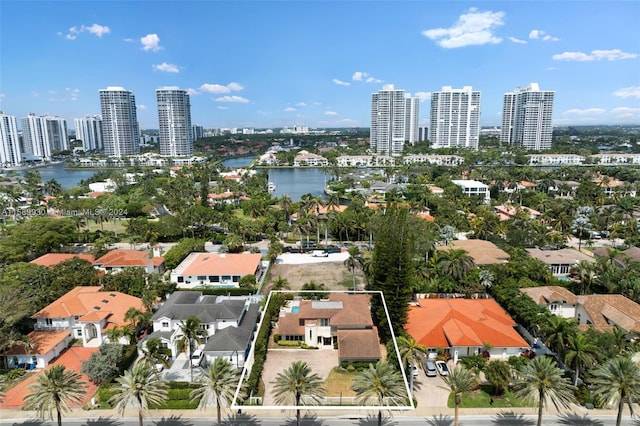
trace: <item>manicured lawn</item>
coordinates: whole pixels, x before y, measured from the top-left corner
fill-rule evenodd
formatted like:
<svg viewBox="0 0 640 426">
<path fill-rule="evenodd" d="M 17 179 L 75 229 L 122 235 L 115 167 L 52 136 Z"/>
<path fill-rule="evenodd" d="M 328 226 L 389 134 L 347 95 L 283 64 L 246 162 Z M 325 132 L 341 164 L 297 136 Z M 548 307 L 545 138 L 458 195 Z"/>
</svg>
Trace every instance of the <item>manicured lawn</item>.
<svg viewBox="0 0 640 426">
<path fill-rule="evenodd" d="M 113 221 L 106 221 L 101 224 L 96 222 L 92 220 L 88 220 L 86 225 L 83 230 L 88 228 L 92 233 L 99 230 L 110 231 L 114 232 L 114 226 Z M 115 229 L 118 235 L 126 234 L 126 229 L 128 225 L 128 219 L 116 219 L 115 224 Z"/>
<path fill-rule="evenodd" d="M 351 390 L 351 386 L 355 377 L 357 376 L 358 372 L 349 372 L 339 367 L 334 367 L 325 381 L 326 396 L 337 396 L 352 397 L 357 396 L 355 392 Z"/>
<path fill-rule="evenodd" d="M 460 408 L 499 408 L 522 407 L 529 407 L 534 405 L 524 403 L 524 402 L 514 396 L 508 391 L 504 394 L 500 396 L 492 396 L 492 385 L 481 385 L 479 389 L 470 394 L 462 395 Z M 448 400 L 448 408 L 454 408 L 454 397 L 452 393 Z M 490 403 L 493 398 L 493 404 Z"/>
</svg>

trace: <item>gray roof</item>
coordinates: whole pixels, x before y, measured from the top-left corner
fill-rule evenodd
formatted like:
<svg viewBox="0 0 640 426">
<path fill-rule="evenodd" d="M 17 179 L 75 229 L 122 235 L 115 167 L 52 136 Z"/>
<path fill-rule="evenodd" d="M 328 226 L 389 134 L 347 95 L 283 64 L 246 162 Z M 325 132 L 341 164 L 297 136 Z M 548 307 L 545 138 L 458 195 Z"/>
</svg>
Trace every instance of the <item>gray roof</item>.
<svg viewBox="0 0 640 426">
<path fill-rule="evenodd" d="M 220 299 L 216 296 L 208 296 L 196 291 L 177 291 L 172 294 L 153 316 L 152 320 L 157 320 L 161 318 L 168 318 L 176 320 L 185 320 L 191 316 L 197 317 L 201 323 L 210 323 L 219 320 L 228 320 L 232 321 L 239 320 L 244 310 L 245 300 L 224 300 Z"/>
<path fill-rule="evenodd" d="M 260 316 L 260 307 L 258 303 L 250 305 L 241 322 L 239 327 L 228 327 L 216 332 L 214 335 L 209 338 L 203 352 L 234 352 L 232 351 L 244 352 L 251 342 Z"/>
<path fill-rule="evenodd" d="M 172 331 L 153 331 L 153 332 L 147 335 L 139 342 L 138 343 L 138 347 L 143 347 L 144 343 L 145 342 L 152 338 L 157 338 L 167 340 L 171 340 Z"/>
</svg>

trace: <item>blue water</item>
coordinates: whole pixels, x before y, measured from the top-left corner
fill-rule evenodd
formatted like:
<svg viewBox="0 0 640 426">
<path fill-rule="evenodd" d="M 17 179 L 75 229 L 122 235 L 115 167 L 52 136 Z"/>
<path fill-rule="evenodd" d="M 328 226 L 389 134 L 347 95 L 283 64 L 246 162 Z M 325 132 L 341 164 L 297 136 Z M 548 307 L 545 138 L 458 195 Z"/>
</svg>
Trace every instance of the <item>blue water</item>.
<svg viewBox="0 0 640 426">
<path fill-rule="evenodd" d="M 64 189 L 69 189 L 79 185 L 80 181 L 89 179 L 96 173 L 102 170 L 98 169 L 65 169 L 64 162 L 43 167 L 15 171 L 16 174 L 23 175 L 28 171 L 38 171 L 41 177 L 41 181 L 44 183 L 54 178 Z"/>
<path fill-rule="evenodd" d="M 294 313 L 299 313 L 300 308 L 298 307 L 300 306 L 295 306 L 291 308 L 291 312 Z"/>
</svg>

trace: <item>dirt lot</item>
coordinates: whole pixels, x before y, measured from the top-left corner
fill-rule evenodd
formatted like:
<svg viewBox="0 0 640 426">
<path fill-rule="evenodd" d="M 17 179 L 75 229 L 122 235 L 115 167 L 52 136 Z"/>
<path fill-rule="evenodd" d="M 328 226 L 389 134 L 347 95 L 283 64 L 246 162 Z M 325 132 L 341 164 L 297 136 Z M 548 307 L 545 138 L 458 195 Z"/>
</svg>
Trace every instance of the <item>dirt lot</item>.
<svg viewBox="0 0 640 426">
<path fill-rule="evenodd" d="M 352 287 L 352 275 L 350 270 L 344 266 L 344 262 L 325 262 L 321 263 L 295 264 L 273 264 L 269 279 L 269 285 L 266 286 L 269 292 L 272 283 L 280 276 L 287 279 L 291 291 L 300 290 L 304 284 L 312 281 L 317 284 L 324 284 L 328 290 L 346 290 Z M 360 290 L 364 289 L 364 279 L 361 271 L 355 270 L 357 288 Z"/>
</svg>

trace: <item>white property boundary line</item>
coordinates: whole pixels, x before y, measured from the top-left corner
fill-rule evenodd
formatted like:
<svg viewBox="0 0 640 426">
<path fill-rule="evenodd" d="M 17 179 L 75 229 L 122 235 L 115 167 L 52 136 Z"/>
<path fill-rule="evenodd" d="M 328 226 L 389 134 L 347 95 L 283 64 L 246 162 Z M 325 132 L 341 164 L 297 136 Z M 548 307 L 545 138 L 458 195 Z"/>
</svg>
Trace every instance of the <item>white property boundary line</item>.
<svg viewBox="0 0 640 426">
<path fill-rule="evenodd" d="M 348 406 L 340 405 L 273 405 L 269 406 L 259 405 L 238 405 L 237 401 L 245 379 L 250 374 L 249 365 L 245 362 L 240 380 L 230 407 L 232 410 L 239 409 L 264 410 L 296 410 L 300 409 L 311 410 L 342 410 L 346 411 L 361 410 L 376 410 L 399 411 L 413 410 L 416 408 L 410 392 L 410 388 L 403 363 L 400 362 L 401 358 L 397 342 L 384 296 L 382 291 L 323 291 L 311 290 L 289 291 L 278 290 L 270 292 L 266 302 L 264 312 L 257 329 L 256 335 L 250 352 L 248 358 L 252 360 L 251 367 L 253 367 L 254 354 L 255 348 L 255 342 L 265 319 L 267 307 L 268 307 L 273 293 L 293 294 L 294 293 L 323 293 L 330 294 L 335 293 L 358 294 L 371 294 L 378 295 L 381 299 L 384 308 L 387 321 L 397 358 L 399 362 L 406 393 L 406 399 L 410 400 L 410 405 L 395 405 L 391 406 L 363 405 L 359 406 L 353 405 Z M 268 353 L 268 340 L 267 342 L 267 355 Z"/>
</svg>

